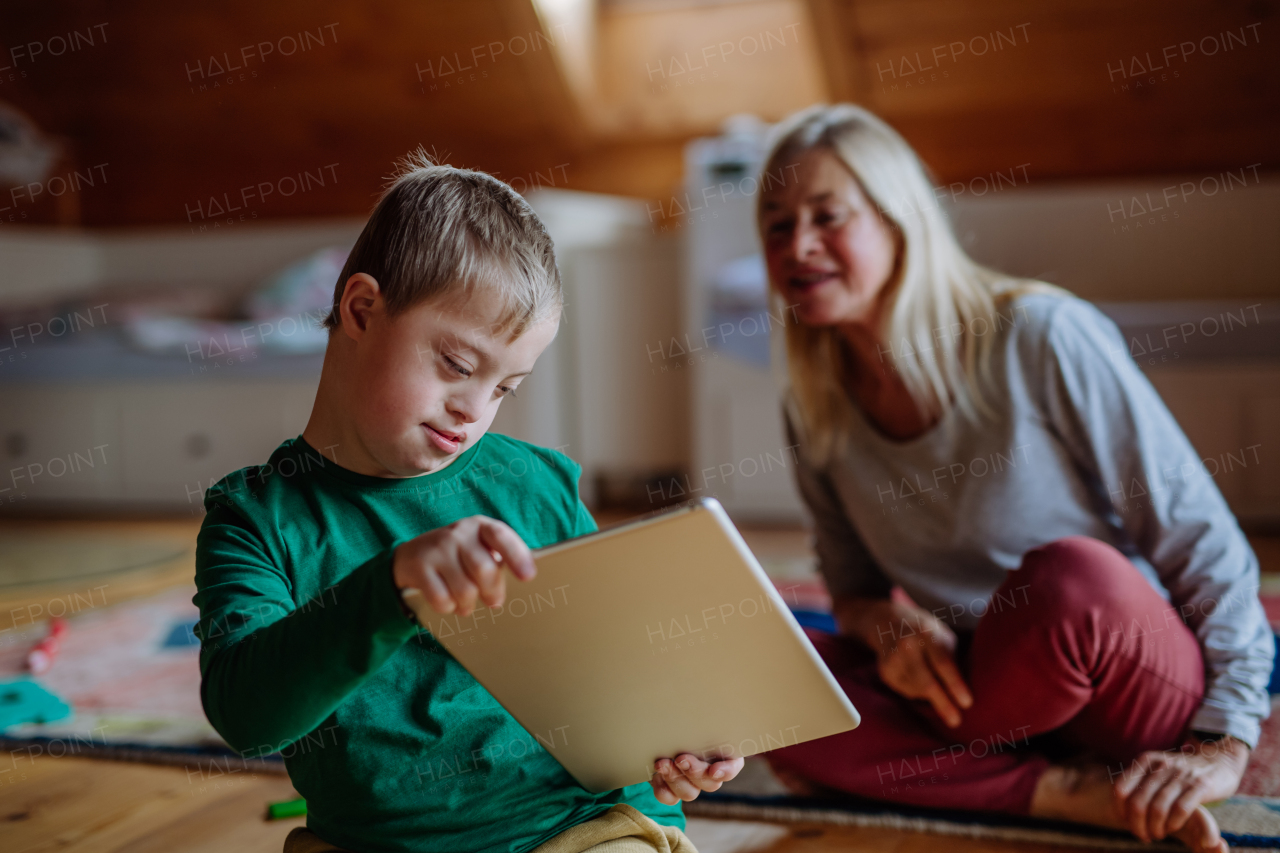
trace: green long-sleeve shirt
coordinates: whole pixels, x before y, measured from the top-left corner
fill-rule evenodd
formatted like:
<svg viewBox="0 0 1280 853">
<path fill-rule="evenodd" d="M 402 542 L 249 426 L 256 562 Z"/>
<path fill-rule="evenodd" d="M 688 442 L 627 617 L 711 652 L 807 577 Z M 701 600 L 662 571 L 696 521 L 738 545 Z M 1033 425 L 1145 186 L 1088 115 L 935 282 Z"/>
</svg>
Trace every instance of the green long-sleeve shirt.
<svg viewBox="0 0 1280 853">
<path fill-rule="evenodd" d="M 281 751 L 294 786 L 308 801 L 308 826 L 327 841 L 357 851 L 525 851 L 619 803 L 626 803 L 664 824 L 684 828 L 682 809 L 659 803 L 646 783 L 597 795 L 582 789 L 548 752 L 567 732 L 526 732 L 428 632 L 418 630 L 401 609 L 391 575 L 392 552 L 400 542 L 476 513 L 503 520 L 533 549 L 593 531 L 595 524 L 577 496 L 578 466 L 562 454 L 489 433 L 440 472 L 406 479 L 372 477 L 344 469 L 297 437 L 279 446 L 266 465 L 238 470 L 208 489 L 196 557 L 203 702 L 208 719 L 232 747 L 249 756 Z"/>
</svg>

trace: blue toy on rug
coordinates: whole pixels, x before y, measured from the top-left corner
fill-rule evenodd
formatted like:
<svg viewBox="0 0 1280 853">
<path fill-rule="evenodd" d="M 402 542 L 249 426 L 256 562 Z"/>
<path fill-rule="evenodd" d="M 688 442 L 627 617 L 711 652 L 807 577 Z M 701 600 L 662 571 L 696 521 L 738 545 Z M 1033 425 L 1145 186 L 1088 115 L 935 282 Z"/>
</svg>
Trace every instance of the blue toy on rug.
<svg viewBox="0 0 1280 853">
<path fill-rule="evenodd" d="M 72 711 L 71 707 L 54 694 L 29 678 L 21 678 L 10 680 L 0 681 L 0 732 L 9 726 L 25 723 L 50 723 L 70 717 Z"/>
</svg>

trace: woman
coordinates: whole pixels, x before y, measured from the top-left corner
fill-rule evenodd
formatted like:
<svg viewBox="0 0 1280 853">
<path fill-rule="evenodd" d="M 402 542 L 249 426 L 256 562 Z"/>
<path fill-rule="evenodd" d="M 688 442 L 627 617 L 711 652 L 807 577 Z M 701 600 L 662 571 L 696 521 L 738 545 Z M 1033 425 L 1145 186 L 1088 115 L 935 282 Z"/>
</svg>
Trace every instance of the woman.
<svg viewBox="0 0 1280 853">
<path fill-rule="evenodd" d="M 764 174 L 777 177 L 759 197 L 758 219 L 773 295 L 798 320 L 786 329 L 790 385 L 785 414 L 793 444 L 799 443 L 798 485 L 815 521 L 820 569 L 833 596 L 838 635 L 810 635 L 865 720 L 856 731 L 770 753 L 775 770 L 797 788 L 818 786 L 918 805 L 1008 811 L 1129 829 L 1143 841 L 1175 835 L 1199 852 L 1227 849 L 1203 804 L 1235 792 L 1264 718 L 1274 643 L 1259 602 L 1257 558 L 1170 412 L 1129 357 L 1116 327 L 1091 305 L 1045 283 L 1011 279 L 972 262 L 957 245 L 916 154 L 898 134 L 864 109 L 841 105 L 805 110 L 779 128 Z"/>
</svg>

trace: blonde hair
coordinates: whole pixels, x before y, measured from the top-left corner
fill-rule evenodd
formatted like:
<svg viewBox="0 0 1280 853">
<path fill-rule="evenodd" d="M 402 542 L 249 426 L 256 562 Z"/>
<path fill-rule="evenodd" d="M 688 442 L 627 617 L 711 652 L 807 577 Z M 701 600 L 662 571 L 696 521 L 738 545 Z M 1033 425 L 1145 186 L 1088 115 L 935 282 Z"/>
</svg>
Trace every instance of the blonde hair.
<svg viewBox="0 0 1280 853">
<path fill-rule="evenodd" d="M 389 313 L 393 317 L 422 302 L 479 287 L 495 289 L 503 303 L 499 327 L 516 337 L 530 326 L 557 313 L 563 306 L 563 290 L 550 236 L 531 206 L 507 184 L 485 173 L 438 164 L 420 148 L 399 161 L 390 186 L 384 192 L 351 251 L 335 287 L 332 306 L 322 325 L 332 330 L 340 324 L 339 306 L 348 278 L 357 273 L 370 274 L 378 283 Z"/>
<path fill-rule="evenodd" d="M 909 144 L 893 128 L 865 109 L 849 104 L 813 106 L 790 117 L 774 129 L 774 140 L 764 164 L 765 174 L 812 149 L 827 149 L 847 167 L 886 223 L 900 236 L 897 263 L 885 299 L 880 336 L 888 345 L 893 364 L 921 413 L 928 417 L 954 408 L 975 421 L 991 411 L 980 388 L 987 378 L 992 336 L 985 333 L 1013 320 L 999 313 L 999 305 L 1021 293 L 1040 291 L 1066 293 L 1049 284 L 1009 277 L 975 263 L 961 248 L 939 206 L 925 167 Z M 836 327 L 810 327 L 792 321 L 785 329 L 790 398 L 806 438 L 806 453 L 815 464 L 823 464 L 840 452 L 857 411 L 843 384 L 846 345 Z M 757 223 L 762 223 L 764 192 L 757 199 Z M 786 310 L 778 291 L 771 289 L 776 309 Z"/>
</svg>

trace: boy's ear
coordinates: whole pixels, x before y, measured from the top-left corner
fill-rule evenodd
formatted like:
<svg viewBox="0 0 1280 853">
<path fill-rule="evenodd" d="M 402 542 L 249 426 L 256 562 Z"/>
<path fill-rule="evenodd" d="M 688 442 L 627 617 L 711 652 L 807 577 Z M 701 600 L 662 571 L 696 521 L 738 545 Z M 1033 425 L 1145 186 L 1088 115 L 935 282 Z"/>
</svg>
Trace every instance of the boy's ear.
<svg viewBox="0 0 1280 853">
<path fill-rule="evenodd" d="M 373 277 L 363 273 L 355 273 L 349 277 L 345 284 L 343 294 L 339 302 L 339 308 L 341 327 L 346 334 L 354 340 L 358 340 L 368 328 L 371 317 L 375 312 L 383 310 L 384 300 L 378 283 Z"/>
</svg>

